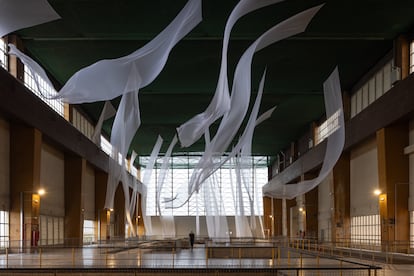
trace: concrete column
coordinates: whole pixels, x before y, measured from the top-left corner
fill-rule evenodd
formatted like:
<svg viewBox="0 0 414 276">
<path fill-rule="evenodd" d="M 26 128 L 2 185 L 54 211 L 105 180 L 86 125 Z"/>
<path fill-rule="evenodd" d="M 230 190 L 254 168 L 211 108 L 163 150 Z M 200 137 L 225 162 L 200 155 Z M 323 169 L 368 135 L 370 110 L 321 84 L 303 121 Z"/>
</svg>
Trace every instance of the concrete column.
<svg viewBox="0 0 414 276">
<path fill-rule="evenodd" d="M 35 244 L 36 234 L 39 238 L 39 216 L 40 198 L 37 192 L 40 187 L 40 165 L 42 136 L 39 130 L 19 124 L 11 124 L 10 129 L 10 194 L 11 198 L 10 219 L 10 241 L 18 241 L 17 245 L 11 242 L 10 247 L 30 247 Z"/>
<path fill-rule="evenodd" d="M 350 157 L 348 152 L 344 152 L 334 167 L 332 174 L 333 174 L 333 211 L 331 219 L 332 231 L 332 242 L 342 242 L 350 240 Z"/>
<path fill-rule="evenodd" d="M 287 203 L 286 199 L 282 199 L 282 235 L 285 237 L 289 236 L 288 235 L 288 231 L 287 214 Z"/>
<path fill-rule="evenodd" d="M 64 236 L 66 245 L 77 246 L 82 245 L 83 241 L 83 215 L 82 211 L 83 207 L 82 198 L 82 185 L 86 168 L 86 160 L 77 156 L 73 156 L 67 154 L 65 157 L 65 226 Z"/>
<path fill-rule="evenodd" d="M 408 126 L 405 124 L 400 124 L 378 130 L 377 135 L 378 162 L 379 180 L 379 188 L 382 192 L 379 196 L 379 200 L 381 223 L 381 231 L 382 249 L 390 251 L 390 247 L 395 241 L 400 242 L 409 242 L 409 215 L 408 210 L 409 180 L 409 159 L 404 153 L 404 149 L 408 144 Z M 399 251 L 406 250 L 407 247 L 399 248 L 392 247 Z"/>
<path fill-rule="evenodd" d="M 114 236 L 121 238 L 125 238 L 125 226 L 126 222 L 125 217 L 125 198 L 123 189 L 121 183 L 120 186 L 119 184 L 115 193 L 114 204 L 114 210 L 111 219 L 113 219 L 114 229 Z"/>
<path fill-rule="evenodd" d="M 97 224 L 97 235 L 98 242 L 105 241 L 110 238 L 110 234 L 108 230 L 110 221 L 109 222 L 108 216 L 109 210 L 104 209 L 105 201 L 106 189 L 108 178 L 108 174 L 100 170 L 95 170 L 95 208 Z"/>
<path fill-rule="evenodd" d="M 299 234 L 304 232 L 305 231 L 306 231 L 306 207 L 305 195 L 303 194 L 304 195 L 297 196 L 296 199 L 297 212 L 298 220 L 297 219 L 298 225 L 298 230 Z"/>
<path fill-rule="evenodd" d="M 273 228 L 274 236 L 280 236 L 283 234 L 282 229 L 282 223 L 283 225 L 282 219 L 283 215 L 282 204 L 282 199 L 273 199 Z"/>
<path fill-rule="evenodd" d="M 312 190 L 306 193 L 305 196 L 306 207 L 304 209 L 305 216 L 306 222 L 305 231 L 307 239 L 308 238 L 315 238 L 315 240 L 318 236 L 318 187 L 317 187 Z"/>
<path fill-rule="evenodd" d="M 292 207 L 294 207 L 298 204 L 296 204 L 296 199 L 290 199 L 292 200 L 287 199 L 286 202 L 286 217 L 287 235 L 289 237 L 295 237 L 296 235 L 296 233 L 291 233 L 291 221 L 292 209 L 296 209 Z M 295 215 L 297 214 L 292 214 Z"/>
<path fill-rule="evenodd" d="M 409 46 L 409 40 L 406 35 L 401 35 L 395 40 L 394 45 L 394 65 L 400 69 L 401 77 L 401 79 L 405 79 L 409 74 L 410 59 Z"/>
<path fill-rule="evenodd" d="M 22 81 L 24 80 L 24 66 L 22 62 L 15 56 L 10 54 L 9 59 L 9 72 L 16 78 Z M 24 52 L 23 45 L 23 44 L 20 38 L 15 35 L 9 35 L 7 38 L 7 42 L 12 44 L 14 45 L 20 50 Z"/>
<path fill-rule="evenodd" d="M 270 197 L 265 196 L 263 199 L 264 217 L 263 215 L 264 225 L 265 237 L 271 237 L 272 235 L 272 214 L 273 216 L 272 201 L 273 199 Z"/>
</svg>

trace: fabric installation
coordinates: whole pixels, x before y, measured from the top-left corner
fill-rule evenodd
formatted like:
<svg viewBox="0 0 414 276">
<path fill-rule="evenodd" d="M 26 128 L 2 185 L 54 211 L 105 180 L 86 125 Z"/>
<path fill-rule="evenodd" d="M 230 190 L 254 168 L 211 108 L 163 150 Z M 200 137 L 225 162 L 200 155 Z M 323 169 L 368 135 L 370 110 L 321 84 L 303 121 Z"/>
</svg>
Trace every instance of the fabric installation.
<svg viewBox="0 0 414 276">
<path fill-rule="evenodd" d="M 37 25 L 51 21 L 56 20 L 61 18 L 54 10 L 50 5 L 47 0 L 0 0 L 0 38 L 10 33 L 20 29 L 29 27 Z"/>
<path fill-rule="evenodd" d="M 316 178 L 299 182 L 295 184 L 277 183 L 270 182 L 264 186 L 263 193 L 266 195 L 277 198 L 286 198 L 291 199 L 297 196 L 305 193 L 311 190 L 321 183 L 329 174 L 338 160 L 344 147 L 345 137 L 345 129 L 342 98 L 338 68 L 335 68 L 327 80 L 323 83 L 324 93 L 324 97 L 327 119 L 333 127 L 332 132 L 327 139 L 327 146 L 321 170 Z"/>
<path fill-rule="evenodd" d="M 205 111 L 195 116 L 177 128 L 178 137 L 182 147 L 186 147 L 190 146 L 204 135 L 212 123 L 224 115 L 231 108 L 227 71 L 227 57 L 228 45 L 231 31 L 235 23 L 243 16 L 253 11 L 266 6 L 283 1 L 284 0 L 267 0 L 263 1 L 241 0 L 232 11 L 226 23 L 223 40 L 221 66 L 216 90 L 212 100 Z"/>
<path fill-rule="evenodd" d="M 216 171 L 227 162 L 234 168 L 231 177 L 232 199 L 235 211 L 236 236 L 247 237 L 263 235 L 263 222 L 258 214 L 257 197 L 251 182 L 252 172 L 249 161 L 253 136 L 255 127 L 271 116 L 275 107 L 258 117 L 261 100 L 264 88 L 265 72 L 260 83 L 256 99 L 242 134 L 229 153 L 225 154 L 238 132 L 247 113 L 250 102 L 251 88 L 251 65 L 254 54 L 264 48 L 276 42 L 304 31 L 322 5 L 304 11 L 276 25 L 260 36 L 245 52 L 240 59 L 235 69 L 231 94 L 229 88 L 227 57 L 229 42 L 232 28 L 241 17 L 258 9 L 284 0 L 241 0 L 236 6 L 229 17 L 225 26 L 222 46 L 220 71 L 215 92 L 209 105 L 205 111 L 198 114 L 177 128 L 177 137 L 173 138 L 167 151 L 164 156 L 156 183 L 157 205 L 164 236 L 174 235 L 175 225 L 171 210 L 184 204 L 195 194 L 204 201 L 208 234 L 211 238 L 229 239 L 230 234 L 227 219 L 223 213 L 225 199 L 219 191 Z M 128 175 L 125 169 L 125 161 L 131 142 L 141 123 L 141 116 L 139 108 L 139 90 L 154 81 L 165 65 L 172 48 L 201 21 L 201 0 L 189 0 L 177 16 L 163 31 L 147 44 L 129 55 L 115 59 L 101 60 L 76 72 L 66 83 L 57 95 L 43 95 L 49 98 L 59 98 L 69 103 L 83 103 L 101 101 L 106 101 L 94 132 L 94 141 L 98 143 L 103 121 L 115 115 L 111 133 L 112 154 L 109 163 L 108 180 L 105 207 L 109 209 L 113 208 L 115 192 L 120 181 L 125 197 L 125 212 L 131 231 L 135 235 L 131 214 L 138 211 L 136 206 L 138 193 L 142 195 L 141 206 L 146 235 L 150 236 L 154 234 L 151 218 L 147 213 L 147 192 L 151 177 L 163 140 L 160 136 L 154 146 L 141 183 Z M 339 123 L 337 128 L 329 138 L 323 165 L 318 178 L 293 185 L 266 184 L 264 191 L 269 196 L 291 198 L 308 191 L 320 183 L 330 171 L 338 159 L 343 147 L 344 139 L 344 129 L 341 94 L 337 68 L 324 84 L 325 105 L 327 117 L 336 116 Z M 191 177 L 190 183 L 179 188 L 174 198 L 162 196 L 168 188 L 165 184 L 174 147 L 178 141 L 182 147 L 189 147 L 204 135 L 205 150 Z M 0 11 L 0 35 L 25 27 L 60 18 L 49 9 L 47 1 L 34 1 L 44 7 L 45 14 L 30 22 L 7 19 L 8 23 L 3 23 L 2 11 Z M 10 54 L 16 55 L 30 70 L 40 91 L 39 83 L 42 78 L 53 87 L 42 67 L 11 44 Z M 210 139 L 209 130 L 210 125 L 222 117 L 216 136 Z M 108 101 L 121 95 L 121 100 L 116 112 Z M 247 193 L 250 219 L 245 213 L 246 207 L 242 195 Z M 130 161 L 132 166 L 137 155 L 133 153 Z M 199 233 L 198 208 L 197 209 L 197 233 Z M 0 3 L 21 1 L 1 1 Z"/>
</svg>

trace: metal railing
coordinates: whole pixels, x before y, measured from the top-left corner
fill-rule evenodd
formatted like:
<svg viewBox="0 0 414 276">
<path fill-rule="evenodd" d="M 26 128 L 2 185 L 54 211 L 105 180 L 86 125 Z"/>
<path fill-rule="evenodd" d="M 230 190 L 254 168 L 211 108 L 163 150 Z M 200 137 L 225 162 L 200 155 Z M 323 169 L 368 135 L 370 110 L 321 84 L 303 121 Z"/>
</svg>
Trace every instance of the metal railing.
<svg viewBox="0 0 414 276">
<path fill-rule="evenodd" d="M 162 269 L 166 270 L 177 269 L 222 269 L 263 270 L 288 274 L 298 275 L 306 270 L 306 274 L 331 275 L 335 274 L 342 275 L 375 275 L 380 268 L 374 265 L 350 261 L 333 254 L 329 255 L 326 247 L 314 243 L 310 240 L 299 239 L 295 240 L 282 239 L 272 240 L 248 239 L 237 239 L 217 241 L 211 240 L 199 240 L 194 249 L 190 249 L 187 238 L 151 240 L 114 240 L 102 242 L 87 246 L 76 246 L 72 247 L 60 245 L 31 247 L 22 252 L 20 248 L 7 248 L 4 254 L 0 254 L 0 269 L 7 269 L 147 269 Z"/>
</svg>

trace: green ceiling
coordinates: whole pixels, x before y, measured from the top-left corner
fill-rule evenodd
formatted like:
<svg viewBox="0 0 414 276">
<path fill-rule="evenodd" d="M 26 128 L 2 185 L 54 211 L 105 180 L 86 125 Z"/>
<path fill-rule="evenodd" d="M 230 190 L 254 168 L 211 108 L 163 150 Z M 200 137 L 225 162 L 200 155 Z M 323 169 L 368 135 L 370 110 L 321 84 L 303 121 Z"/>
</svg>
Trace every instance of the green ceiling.
<svg viewBox="0 0 414 276">
<path fill-rule="evenodd" d="M 253 61 L 252 75 L 253 101 L 258 85 L 259 77 L 267 66 L 267 74 L 261 112 L 275 105 L 279 106 L 271 118 L 255 129 L 253 152 L 257 155 L 273 155 L 309 129 L 309 123 L 322 117 L 324 113 L 322 82 L 338 64 L 343 89 L 350 90 L 362 75 L 383 56 L 392 49 L 394 37 L 410 29 L 414 22 L 414 1 L 365 0 L 353 1 L 328 0 L 324 2 L 315 0 L 288 0 L 246 15 L 237 23 L 232 33 L 229 48 L 229 79 L 231 83 L 235 66 L 243 51 L 262 33 L 275 24 L 305 9 L 321 3 L 326 3 L 313 20 L 305 33 L 273 45 L 257 53 Z M 187 1 L 89 0 L 48 0 L 63 19 L 18 31 L 29 54 L 43 65 L 53 78 L 63 85 L 71 75 L 83 67 L 104 58 L 115 58 L 128 54 L 142 46 L 159 33 L 175 16 Z M 170 141 L 178 126 L 206 108 L 214 93 L 218 76 L 223 32 L 226 20 L 237 0 L 203 0 L 203 21 L 174 48 L 164 69 L 156 80 L 139 92 L 142 124 L 134 139 L 132 147 L 141 155 L 149 155 L 158 134 L 162 135 L 166 141 Z M 85 112 L 92 120 L 96 121 L 103 106 L 101 102 L 80 105 Z M 177 146 L 174 152 L 203 151 L 203 139 L 189 149 L 182 149 Z M 106 134 L 110 133 L 112 121 L 108 120 L 104 126 Z M 114 99 L 113 104 L 117 106 L 120 99 Z M 168 142 L 161 150 L 165 152 Z"/>
</svg>

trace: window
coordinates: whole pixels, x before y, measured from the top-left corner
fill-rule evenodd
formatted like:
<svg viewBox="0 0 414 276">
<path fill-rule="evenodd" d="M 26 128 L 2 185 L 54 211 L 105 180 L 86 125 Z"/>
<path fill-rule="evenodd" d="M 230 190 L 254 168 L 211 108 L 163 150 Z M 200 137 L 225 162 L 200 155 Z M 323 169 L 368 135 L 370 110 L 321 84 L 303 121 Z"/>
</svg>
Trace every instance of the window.
<svg viewBox="0 0 414 276">
<path fill-rule="evenodd" d="M 318 127 L 317 126 L 316 133 L 316 144 L 318 144 L 328 137 L 335 131 L 339 128 L 339 117 L 340 111 L 338 110 L 330 117 Z"/>
<path fill-rule="evenodd" d="M 360 112 L 389 90 L 390 90 L 392 86 L 393 76 L 396 73 L 393 71 L 392 64 L 395 62 L 391 59 L 374 74 L 372 75 L 370 79 L 361 85 L 358 90 L 353 93 L 351 97 L 351 118 L 358 114 Z M 411 53 L 411 61 L 414 56 L 414 53 Z M 411 63 L 410 70 L 413 68 Z M 413 51 L 413 47 L 411 44 L 411 48 Z"/>
<path fill-rule="evenodd" d="M 63 244 L 64 236 L 64 219 L 61 217 L 57 217 L 40 215 L 40 245 L 52 245 Z"/>
<path fill-rule="evenodd" d="M 96 241 L 95 236 L 95 232 L 94 221 L 90 220 L 84 220 L 83 229 L 83 243 L 85 244 L 92 243 Z"/>
<path fill-rule="evenodd" d="M 351 241 L 354 243 L 360 244 L 375 245 L 379 245 L 381 241 L 381 234 L 380 215 L 369 215 L 367 216 L 359 216 L 351 218 Z"/>
<path fill-rule="evenodd" d="M 78 111 L 74 108 L 73 109 L 72 124 L 84 135 L 90 139 L 91 139 L 94 131 L 94 126 Z"/>
<path fill-rule="evenodd" d="M 0 211 L 0 249 L 7 248 L 9 247 L 9 213 L 5 211 Z"/>
<path fill-rule="evenodd" d="M 33 77 L 32 73 L 25 65 L 24 70 L 24 82 L 26 86 L 27 87 L 37 96 L 48 105 L 56 112 L 61 116 L 64 117 L 64 103 L 59 99 L 54 100 L 48 99 L 47 99 L 42 95 L 53 95 L 57 93 L 54 89 L 54 88 L 49 85 L 45 81 L 41 79 L 39 83 L 37 84 Z M 41 91 L 38 90 L 40 89 Z"/>
<path fill-rule="evenodd" d="M 2 67 L 7 70 L 8 65 L 7 52 L 7 46 L 5 42 L 0 38 L 0 67 Z"/>
<path fill-rule="evenodd" d="M 163 203 L 163 199 L 173 198 L 182 187 L 188 187 L 193 170 L 201 156 L 192 156 L 175 156 L 170 159 L 170 168 L 165 178 L 164 187 L 160 195 L 161 209 L 166 211 L 162 214 L 177 216 L 187 216 L 206 215 L 205 203 L 206 204 L 204 196 L 204 186 L 202 186 L 198 194 L 193 194 L 189 201 L 179 208 L 165 208 L 167 204 L 174 204 L 174 201 L 169 203 Z M 262 188 L 268 181 L 267 157 L 251 157 L 248 166 L 242 168 L 243 174 L 248 180 L 252 184 L 250 188 L 250 194 L 244 191 L 242 197 L 245 215 L 250 215 L 251 213 L 249 196 L 255 198 L 254 211 L 255 214 L 263 214 L 263 205 Z M 221 215 L 225 215 L 232 216 L 236 214 L 233 192 L 236 181 L 235 167 L 234 163 L 228 162 L 218 170 L 212 177 L 219 193 L 216 196 L 218 202 L 223 202 L 217 211 Z M 150 180 L 147 184 L 147 211 L 148 215 L 153 216 L 159 215 L 158 209 L 156 205 L 157 192 L 156 189 L 156 184 L 159 180 L 159 175 L 162 164 L 162 158 L 156 159 L 156 162 Z M 145 173 L 145 166 L 150 158 L 147 157 L 140 157 L 140 162 L 143 166 L 141 172 L 142 177 Z"/>
</svg>

